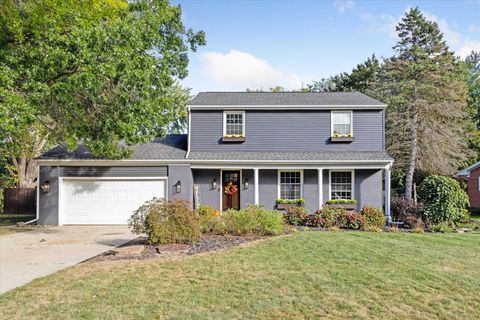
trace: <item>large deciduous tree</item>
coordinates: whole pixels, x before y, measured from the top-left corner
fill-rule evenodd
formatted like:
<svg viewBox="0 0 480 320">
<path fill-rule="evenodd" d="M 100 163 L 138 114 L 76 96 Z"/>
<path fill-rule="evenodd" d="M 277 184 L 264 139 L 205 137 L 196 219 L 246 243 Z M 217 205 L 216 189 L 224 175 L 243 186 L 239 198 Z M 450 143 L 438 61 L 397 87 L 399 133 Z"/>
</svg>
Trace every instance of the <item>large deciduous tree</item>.
<svg viewBox="0 0 480 320">
<path fill-rule="evenodd" d="M 427 20 L 417 7 L 408 11 L 396 28 L 399 40 L 394 49 L 396 54 L 384 62 L 376 88 L 377 96 L 388 103 L 386 128 L 387 136 L 387 151 L 395 158 L 397 168 L 404 168 L 406 173 L 405 182 L 405 190 L 407 199 L 411 200 L 415 173 L 417 171 L 433 174 L 452 175 L 457 171 L 459 164 L 469 156 L 466 134 L 468 124 L 466 71 L 463 65 L 448 48 L 436 23 Z"/>
<path fill-rule="evenodd" d="M 171 5 L 167 0 L 28 0 L 22 1 L 4 0 L 0 5 L 0 156 L 6 158 L 19 178 L 19 187 L 33 186 L 35 176 L 35 164 L 33 160 L 49 142 L 66 142 L 71 149 L 81 140 L 93 154 L 113 158 L 120 158 L 129 154 L 131 145 L 145 142 L 156 136 L 160 136 L 170 128 L 176 129 L 184 123 L 187 93 L 179 87 L 178 80 L 187 76 L 188 52 L 205 43 L 203 32 L 194 32 L 185 28 L 181 20 L 181 7 Z"/>
</svg>

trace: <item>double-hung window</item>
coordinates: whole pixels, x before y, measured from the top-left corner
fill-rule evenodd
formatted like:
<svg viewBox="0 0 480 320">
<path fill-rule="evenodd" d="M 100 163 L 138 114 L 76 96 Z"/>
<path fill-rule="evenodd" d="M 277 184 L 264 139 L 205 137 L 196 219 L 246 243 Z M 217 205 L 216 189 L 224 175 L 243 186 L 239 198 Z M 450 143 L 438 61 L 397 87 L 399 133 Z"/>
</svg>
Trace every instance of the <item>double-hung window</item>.
<svg viewBox="0 0 480 320">
<path fill-rule="evenodd" d="M 351 111 L 331 111 L 331 131 L 332 129 L 331 135 L 332 137 L 339 136 L 353 136 L 353 130 L 352 125 L 353 119 L 353 115 Z"/>
<path fill-rule="evenodd" d="M 224 136 L 229 137 L 240 137 L 238 136 L 245 137 L 245 113 L 242 111 L 224 111 Z"/>
<path fill-rule="evenodd" d="M 279 198 L 291 200 L 297 200 L 303 197 L 302 191 L 303 177 L 303 173 L 300 169 L 296 171 L 279 171 Z"/>
<path fill-rule="evenodd" d="M 330 200 L 336 200 L 340 199 L 349 200 L 354 199 L 353 195 L 354 181 L 354 175 L 353 171 L 330 171 Z"/>
</svg>

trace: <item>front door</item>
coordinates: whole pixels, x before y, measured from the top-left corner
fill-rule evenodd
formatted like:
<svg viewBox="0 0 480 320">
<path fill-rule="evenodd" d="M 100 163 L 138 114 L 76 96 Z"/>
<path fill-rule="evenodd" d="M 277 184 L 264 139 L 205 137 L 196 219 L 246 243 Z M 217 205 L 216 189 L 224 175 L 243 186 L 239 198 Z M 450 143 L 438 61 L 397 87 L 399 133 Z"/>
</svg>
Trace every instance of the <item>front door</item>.
<svg viewBox="0 0 480 320">
<path fill-rule="evenodd" d="M 222 193 L 223 191 L 222 211 L 229 209 L 235 209 L 240 210 L 240 171 L 222 171 L 222 184 L 223 188 Z"/>
</svg>

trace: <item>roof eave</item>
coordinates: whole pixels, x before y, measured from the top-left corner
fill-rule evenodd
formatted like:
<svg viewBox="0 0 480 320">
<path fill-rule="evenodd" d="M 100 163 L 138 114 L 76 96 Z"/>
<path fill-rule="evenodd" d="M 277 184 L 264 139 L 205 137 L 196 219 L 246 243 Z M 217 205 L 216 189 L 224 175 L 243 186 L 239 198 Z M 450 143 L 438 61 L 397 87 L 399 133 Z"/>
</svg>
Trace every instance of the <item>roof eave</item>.
<svg viewBox="0 0 480 320">
<path fill-rule="evenodd" d="M 293 104 L 285 105 L 210 105 L 190 104 L 186 106 L 191 110 L 258 110 L 269 110 L 273 109 L 278 110 L 324 110 L 336 109 L 337 110 L 368 110 L 377 109 L 384 110 L 387 106 L 386 104 L 364 105 L 299 105 L 291 105 Z"/>
</svg>

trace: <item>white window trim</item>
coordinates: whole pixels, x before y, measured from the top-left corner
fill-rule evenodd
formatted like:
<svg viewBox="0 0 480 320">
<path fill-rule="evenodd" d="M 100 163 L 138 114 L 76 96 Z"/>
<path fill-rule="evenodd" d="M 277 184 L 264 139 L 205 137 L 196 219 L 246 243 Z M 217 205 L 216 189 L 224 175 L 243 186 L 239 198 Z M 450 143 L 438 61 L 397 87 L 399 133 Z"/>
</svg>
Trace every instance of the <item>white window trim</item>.
<svg viewBox="0 0 480 320">
<path fill-rule="evenodd" d="M 331 137 L 335 136 L 334 135 L 334 129 L 333 118 L 333 114 L 338 113 L 350 113 L 350 124 L 351 128 L 350 133 L 352 136 L 352 137 L 354 136 L 353 127 L 353 112 L 352 110 L 348 110 L 334 111 L 332 109 L 331 114 L 330 120 L 331 124 Z"/>
<path fill-rule="evenodd" d="M 302 169 L 300 170 L 278 170 L 277 189 L 277 199 L 281 198 L 281 173 L 284 172 L 300 172 L 300 182 L 301 186 L 300 191 L 300 198 L 304 199 L 304 170 Z"/>
<path fill-rule="evenodd" d="M 350 172 L 352 177 L 352 186 L 351 190 L 352 196 L 352 200 L 356 200 L 355 193 L 355 170 L 340 169 L 336 169 L 334 170 L 329 170 L 329 179 L 328 183 L 329 187 L 328 198 L 330 200 L 332 200 L 331 194 L 332 188 L 332 180 L 331 178 L 332 172 Z"/>
<path fill-rule="evenodd" d="M 245 126 L 246 120 L 245 115 L 245 111 L 224 111 L 223 114 L 223 136 L 232 136 L 226 134 L 227 130 L 226 129 L 226 124 L 227 114 L 241 114 L 242 116 L 242 136 L 245 137 Z"/>
</svg>

